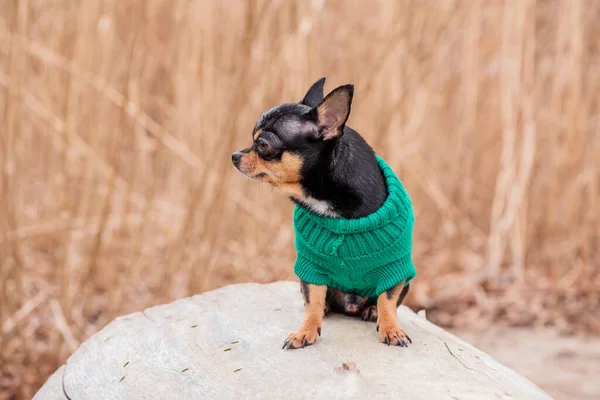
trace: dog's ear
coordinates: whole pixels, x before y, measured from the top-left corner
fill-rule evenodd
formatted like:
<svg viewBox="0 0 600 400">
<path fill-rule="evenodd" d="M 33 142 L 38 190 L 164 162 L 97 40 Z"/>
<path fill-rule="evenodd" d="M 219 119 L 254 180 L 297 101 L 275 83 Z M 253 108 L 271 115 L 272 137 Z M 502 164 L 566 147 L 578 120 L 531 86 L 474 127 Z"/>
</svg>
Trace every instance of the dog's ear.
<svg viewBox="0 0 600 400">
<path fill-rule="evenodd" d="M 322 101 L 324 97 L 324 84 L 326 79 L 327 78 L 323 77 L 316 81 L 310 88 L 300 103 L 306 105 L 310 107 L 314 107 L 318 105 Z"/>
<path fill-rule="evenodd" d="M 323 140 L 330 140 L 339 137 L 343 134 L 343 129 L 350 113 L 354 89 L 354 85 L 345 85 L 337 88 L 327 95 L 323 101 L 312 110 L 319 126 L 320 136 Z"/>
</svg>

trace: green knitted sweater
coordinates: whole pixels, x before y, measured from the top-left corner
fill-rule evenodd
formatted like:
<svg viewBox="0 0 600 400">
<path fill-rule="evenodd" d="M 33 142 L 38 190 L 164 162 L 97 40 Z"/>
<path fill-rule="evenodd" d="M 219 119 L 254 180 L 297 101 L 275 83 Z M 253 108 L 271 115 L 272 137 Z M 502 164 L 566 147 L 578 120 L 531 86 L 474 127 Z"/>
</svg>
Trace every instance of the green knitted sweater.
<svg viewBox="0 0 600 400">
<path fill-rule="evenodd" d="M 377 211 L 363 218 L 349 219 L 320 216 L 299 206 L 294 207 L 295 244 L 297 255 L 294 270 L 297 276 L 307 283 L 332 287 L 372 298 L 406 280 L 406 284 L 417 275 L 411 258 L 414 217 L 411 201 L 401 182 L 391 168 L 383 159 L 377 156 L 377 160 L 385 178 L 388 190 L 388 196 L 381 208 Z"/>
</svg>

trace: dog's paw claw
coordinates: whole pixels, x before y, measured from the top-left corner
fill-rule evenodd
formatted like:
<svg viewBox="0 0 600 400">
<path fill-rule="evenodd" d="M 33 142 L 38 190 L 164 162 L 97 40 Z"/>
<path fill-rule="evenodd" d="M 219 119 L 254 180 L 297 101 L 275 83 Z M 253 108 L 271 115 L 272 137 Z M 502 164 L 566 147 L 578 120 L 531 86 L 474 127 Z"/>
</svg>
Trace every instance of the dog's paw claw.
<svg viewBox="0 0 600 400">
<path fill-rule="evenodd" d="M 282 349 L 287 349 L 285 350 L 303 348 L 310 345 L 315 344 L 317 337 L 321 335 L 321 327 L 316 328 L 310 328 L 306 329 L 302 328 L 296 333 L 291 333 L 288 337 L 284 342 Z"/>
<path fill-rule="evenodd" d="M 382 343 L 386 344 L 389 346 L 393 344 L 394 345 L 402 347 L 408 347 L 408 344 L 413 342 L 412 341 L 405 331 L 400 328 L 396 326 L 390 326 L 379 330 L 380 339 Z"/>
</svg>

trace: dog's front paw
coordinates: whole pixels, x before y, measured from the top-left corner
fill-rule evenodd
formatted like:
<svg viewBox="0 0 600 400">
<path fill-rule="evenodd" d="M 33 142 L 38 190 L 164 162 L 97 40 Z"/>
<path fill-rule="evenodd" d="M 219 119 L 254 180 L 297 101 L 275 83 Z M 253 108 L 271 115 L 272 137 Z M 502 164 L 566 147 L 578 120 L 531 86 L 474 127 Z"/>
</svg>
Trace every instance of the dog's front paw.
<svg viewBox="0 0 600 400">
<path fill-rule="evenodd" d="M 371 306 L 369 306 L 365 307 L 361 315 L 361 320 L 365 321 L 376 322 L 378 318 L 378 313 L 376 304 Z"/>
<path fill-rule="evenodd" d="M 284 342 L 282 349 L 292 349 L 303 348 L 306 346 L 314 344 L 316 342 L 317 336 L 321 336 L 321 327 L 316 325 L 312 326 L 302 326 L 298 332 L 290 334 Z"/>
<path fill-rule="evenodd" d="M 385 324 L 387 325 L 377 326 L 381 342 L 387 344 L 388 346 L 393 345 L 397 345 L 403 347 L 408 347 L 408 344 L 413 342 L 410 338 L 403 329 L 402 329 L 396 324 Z"/>
</svg>

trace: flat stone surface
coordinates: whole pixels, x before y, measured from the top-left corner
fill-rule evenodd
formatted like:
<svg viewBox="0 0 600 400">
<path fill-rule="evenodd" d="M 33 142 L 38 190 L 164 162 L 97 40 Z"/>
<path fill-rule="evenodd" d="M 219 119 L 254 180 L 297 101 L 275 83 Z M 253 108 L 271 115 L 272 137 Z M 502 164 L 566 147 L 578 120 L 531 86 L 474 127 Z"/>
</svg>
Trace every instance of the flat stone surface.
<svg viewBox="0 0 600 400">
<path fill-rule="evenodd" d="M 398 310 L 401 325 L 414 341 L 408 348 L 387 346 L 379 342 L 374 323 L 338 315 L 325 317 L 323 333 L 315 345 L 295 350 L 281 350 L 284 339 L 300 325 L 303 315 L 303 305 L 297 282 L 278 282 L 270 284 L 242 284 L 230 286 L 118 318 L 81 345 L 78 349 L 36 395 L 35 399 L 155 399 L 242 398 L 331 399 L 354 398 L 387 399 L 547 399 L 551 398 L 532 383 L 475 348 L 403 307 Z"/>
</svg>

